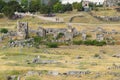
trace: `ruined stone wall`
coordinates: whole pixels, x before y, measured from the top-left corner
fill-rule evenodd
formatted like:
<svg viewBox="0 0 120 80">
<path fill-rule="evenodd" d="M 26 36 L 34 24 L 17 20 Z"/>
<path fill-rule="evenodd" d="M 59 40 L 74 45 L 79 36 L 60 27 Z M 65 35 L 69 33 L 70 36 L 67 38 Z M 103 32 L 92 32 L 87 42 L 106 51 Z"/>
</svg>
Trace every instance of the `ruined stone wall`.
<svg viewBox="0 0 120 80">
<path fill-rule="evenodd" d="M 107 7 L 111 7 L 118 6 L 118 3 L 120 3 L 120 0 L 105 0 L 104 2 L 104 6 Z"/>
<path fill-rule="evenodd" d="M 29 31 L 28 28 L 28 23 L 26 22 L 18 22 L 17 25 L 17 31 L 18 39 L 24 39 L 28 38 Z"/>
</svg>

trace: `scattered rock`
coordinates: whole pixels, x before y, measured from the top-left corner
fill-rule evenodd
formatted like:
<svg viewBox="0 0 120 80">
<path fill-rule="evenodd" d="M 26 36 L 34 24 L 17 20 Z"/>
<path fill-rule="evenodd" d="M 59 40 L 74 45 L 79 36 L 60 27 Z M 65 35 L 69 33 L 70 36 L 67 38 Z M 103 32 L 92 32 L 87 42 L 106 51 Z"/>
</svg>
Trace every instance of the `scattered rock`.
<svg viewBox="0 0 120 80">
<path fill-rule="evenodd" d="M 51 75 L 55 76 L 59 75 L 59 72 L 55 71 L 49 71 L 48 74 Z"/>
<path fill-rule="evenodd" d="M 103 50 L 98 51 L 103 54 L 107 53 Z"/>
<path fill-rule="evenodd" d="M 120 58 L 120 54 L 116 54 L 111 57 L 113 57 Z"/>
<path fill-rule="evenodd" d="M 82 57 L 81 56 L 77 56 L 76 59 L 82 59 Z"/>
<path fill-rule="evenodd" d="M 51 60 L 42 60 L 41 59 L 40 64 L 55 64 L 59 62 L 52 60 Z"/>
<path fill-rule="evenodd" d="M 40 61 L 40 56 L 36 56 L 33 60 L 32 63 L 39 63 Z"/>
<path fill-rule="evenodd" d="M 7 80 L 15 80 L 16 76 L 17 75 L 12 75 L 14 76 L 9 76 L 8 75 Z"/>
<path fill-rule="evenodd" d="M 36 71 L 28 71 L 26 74 L 26 76 L 31 76 L 36 75 L 40 75 L 40 73 Z"/>
<path fill-rule="evenodd" d="M 90 71 L 69 71 L 68 70 L 67 75 L 83 75 L 90 74 Z"/>
</svg>

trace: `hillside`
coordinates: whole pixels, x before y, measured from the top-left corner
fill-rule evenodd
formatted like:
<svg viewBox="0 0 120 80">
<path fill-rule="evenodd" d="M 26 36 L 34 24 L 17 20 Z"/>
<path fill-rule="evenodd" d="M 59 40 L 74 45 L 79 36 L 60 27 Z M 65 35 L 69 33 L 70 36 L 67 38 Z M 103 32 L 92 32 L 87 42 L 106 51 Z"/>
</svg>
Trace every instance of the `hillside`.
<svg viewBox="0 0 120 80">
<path fill-rule="evenodd" d="M 43 14 L 37 13 L 30 16 L 31 14 L 15 20 L 11 20 L 5 17 L 4 18 L 0 18 L 0 50 L 0 80 L 119 80 L 120 78 L 120 25 L 120 21 L 106 21 L 100 20 L 91 15 L 90 13 L 86 12 L 82 12 L 70 11 L 72 12 L 59 13 L 55 14 L 55 17 L 44 17 Z M 102 16 L 120 16 L 120 13 L 115 11 L 116 10 L 108 10 L 103 11 L 93 11 L 91 12 L 95 15 Z M 56 21 L 56 19 L 57 19 L 62 19 L 63 21 L 64 22 Z M 7 33 L 3 33 L 5 29 L 9 31 Z M 25 36 L 28 35 L 28 37 Z"/>
</svg>

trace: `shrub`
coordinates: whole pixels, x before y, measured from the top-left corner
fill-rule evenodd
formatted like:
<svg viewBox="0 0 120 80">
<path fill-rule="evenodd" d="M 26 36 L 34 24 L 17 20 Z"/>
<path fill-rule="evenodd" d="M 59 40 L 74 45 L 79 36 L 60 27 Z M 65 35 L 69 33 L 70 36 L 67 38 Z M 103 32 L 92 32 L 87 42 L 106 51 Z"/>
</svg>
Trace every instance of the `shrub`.
<svg viewBox="0 0 120 80">
<path fill-rule="evenodd" d="M 90 40 L 86 40 L 88 41 L 84 41 L 85 46 L 86 45 L 90 45 L 101 46 L 106 45 L 106 42 L 104 41 Z"/>
<path fill-rule="evenodd" d="M 14 40 L 9 40 L 10 43 L 14 42 Z"/>
<path fill-rule="evenodd" d="M 8 74 L 13 75 L 19 75 L 21 72 L 14 70 L 9 72 L 8 73 Z"/>
<path fill-rule="evenodd" d="M 63 37 L 65 35 L 63 33 L 59 33 L 56 39 L 59 39 Z"/>
<path fill-rule="evenodd" d="M 99 9 L 98 8 L 94 8 L 95 11 L 99 11 Z"/>
<path fill-rule="evenodd" d="M 77 11 L 82 11 L 83 10 L 82 3 L 81 2 L 77 4 Z"/>
<path fill-rule="evenodd" d="M 42 38 L 38 36 L 33 37 L 34 39 L 34 45 L 37 49 L 40 44 L 41 42 L 42 44 Z"/>
<path fill-rule="evenodd" d="M 95 54 L 94 57 L 99 57 L 100 55 L 99 54 Z"/>
<path fill-rule="evenodd" d="M 73 41 L 73 44 L 78 45 L 84 44 L 83 43 L 83 41 L 81 40 L 77 41 Z"/>
<path fill-rule="evenodd" d="M 37 43 L 41 43 L 42 39 L 41 37 L 37 36 L 34 37 L 34 42 Z"/>
<path fill-rule="evenodd" d="M 119 1 L 118 6 L 120 6 L 120 2 Z"/>
<path fill-rule="evenodd" d="M 97 46 L 101 46 L 106 45 L 106 42 L 104 41 L 100 41 L 102 42 L 99 42 L 95 45 Z"/>
<path fill-rule="evenodd" d="M 0 14 L 0 18 L 3 18 L 5 16 L 2 14 Z"/>
<path fill-rule="evenodd" d="M 93 42 L 90 40 L 88 40 L 83 42 L 85 43 L 83 44 L 88 45 L 93 45 Z"/>
<path fill-rule="evenodd" d="M 93 37 L 90 35 L 86 35 L 87 38 Z"/>
<path fill-rule="evenodd" d="M 3 33 L 7 33 L 9 31 L 7 29 L 3 28 L 1 30 L 0 28 L 0 32 Z"/>
<path fill-rule="evenodd" d="M 47 43 L 46 45 L 50 48 L 58 48 L 58 43 Z"/>
</svg>

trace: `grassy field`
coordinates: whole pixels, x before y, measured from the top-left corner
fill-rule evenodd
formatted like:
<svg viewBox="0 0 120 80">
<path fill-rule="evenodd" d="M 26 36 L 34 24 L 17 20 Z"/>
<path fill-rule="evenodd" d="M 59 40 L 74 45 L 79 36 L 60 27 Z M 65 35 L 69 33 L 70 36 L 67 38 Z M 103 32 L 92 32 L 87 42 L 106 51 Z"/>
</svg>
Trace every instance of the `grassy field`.
<svg viewBox="0 0 120 80">
<path fill-rule="evenodd" d="M 68 24 L 70 19 L 70 18 L 74 16 L 83 16 L 81 17 L 75 17 L 72 21 L 72 23 L 80 23 L 78 24 L 82 23 L 86 24 L 88 26 L 94 26 L 96 23 L 96 27 L 98 24 L 98 26 L 102 24 L 104 25 L 105 24 L 111 24 L 111 25 L 115 24 L 119 24 L 120 22 L 104 22 L 96 19 L 92 17 L 92 16 L 85 12 L 78 12 L 74 11 L 72 12 L 68 12 L 60 14 L 56 14 L 56 18 L 57 17 L 63 18 L 65 23 L 58 23 L 60 24 L 56 23 L 52 23 L 49 21 L 39 19 L 39 18 L 27 16 L 23 18 L 16 20 L 10 20 L 6 18 L 1 18 L 0 21 L 0 28 L 4 28 L 15 29 L 17 25 L 16 26 L 17 21 L 24 21 L 28 22 L 30 27 L 35 29 L 36 28 L 39 26 L 48 27 L 65 27 L 67 22 Z M 108 11 L 93 11 L 94 14 L 104 16 L 104 15 L 111 16 L 120 15 L 120 13 L 115 11 L 116 10 L 112 10 Z M 91 25 L 92 24 L 94 25 Z"/>
<path fill-rule="evenodd" d="M 91 11 L 97 15 L 102 16 L 120 16 L 120 12 L 117 12 L 116 10 L 110 9 L 112 10 L 107 10 L 95 11 Z"/>
<path fill-rule="evenodd" d="M 0 43 L 0 80 L 6 80 L 6 77 L 10 75 L 22 75 L 21 78 L 21 80 L 119 80 L 120 78 L 120 68 L 116 69 L 113 69 L 109 70 L 108 67 L 112 67 L 114 63 L 115 64 L 120 66 L 120 59 L 111 56 L 115 55 L 113 54 L 118 54 L 120 51 L 120 46 L 118 45 L 110 45 L 98 47 L 99 46 L 92 46 L 78 45 L 80 46 L 75 45 L 65 46 L 61 46 L 58 48 L 45 48 L 42 44 L 40 49 L 32 48 L 19 48 L 21 47 L 9 48 L 8 48 L 3 45 L 7 43 L 5 42 L 2 43 Z M 17 21 L 25 21 L 29 23 L 29 27 L 33 29 L 37 29 L 37 27 L 41 26 L 45 28 L 64 28 L 68 26 L 69 19 L 73 16 L 76 15 L 83 15 L 83 17 L 78 17 L 74 18 L 71 24 L 71 25 L 79 30 L 79 31 L 84 30 L 92 30 L 96 28 L 97 27 L 101 27 L 108 31 L 114 30 L 119 31 L 120 31 L 120 26 L 119 22 L 103 22 L 96 19 L 89 15 L 88 13 L 84 12 L 68 12 L 63 14 L 59 14 L 55 15 L 58 17 L 62 17 L 64 19 L 65 23 L 55 23 L 48 21 L 42 20 L 35 17 L 31 17 L 27 16 L 21 19 L 17 20 L 10 20 L 6 18 L 4 18 L 0 19 L 0 28 L 6 28 L 10 30 L 15 30 L 17 25 L 16 26 Z M 39 76 L 39 75 L 28 76 L 24 76 L 28 71 L 32 71 L 30 70 L 37 71 L 43 70 L 48 71 L 52 71 L 50 70 L 57 71 L 63 73 L 69 71 L 89 70 L 92 73 L 90 74 L 79 76 L 53 76 L 44 74 Z M 60 63 L 61 64 L 36 64 L 30 63 L 32 64 L 27 64 L 28 59 L 31 63 L 34 57 L 35 59 L 35 56 L 40 56 L 40 59 L 43 60 L 54 60 Z M 114 11 L 109 11 L 109 13 L 106 11 L 101 11 L 98 13 L 99 12 L 95 12 L 96 14 L 101 15 L 107 14 L 111 15 L 115 15 L 116 12 Z M 78 56 L 82 58 L 81 59 L 77 59 Z M 119 13 L 116 14 L 119 15 Z"/>
<path fill-rule="evenodd" d="M 0 50 L 0 62 L 3 62 L 1 63 L 0 64 L 0 71 L 1 77 L 6 74 L 11 75 L 8 73 L 12 72 L 11 73 L 15 71 L 20 72 L 24 72 L 18 74 L 22 74 L 30 70 L 54 70 L 60 72 L 64 72 L 74 70 L 88 70 L 92 72 L 92 74 L 86 75 L 79 78 L 74 76 L 68 76 L 64 77 L 60 76 L 48 76 L 43 75 L 41 76 L 37 76 L 40 77 L 34 80 L 46 80 L 50 77 L 50 79 L 49 80 L 55 79 L 58 80 L 81 80 L 79 79 L 86 80 L 104 80 L 102 79 L 109 80 L 113 80 L 113 78 L 119 78 L 119 77 L 107 74 L 109 72 L 117 72 L 120 70 L 118 69 L 108 70 L 107 67 L 112 66 L 115 62 L 115 64 L 120 65 L 120 60 L 111 56 L 119 52 L 120 46 L 106 46 L 100 47 L 90 46 L 86 46 L 80 45 L 82 46 L 62 46 L 58 48 L 54 49 L 46 48 L 37 49 L 33 48 L 5 48 Z M 61 65 L 57 64 L 27 64 L 26 61 L 27 60 L 33 61 L 31 60 L 37 55 L 39 55 L 41 58 L 41 60 L 55 60 L 61 63 Z M 97 73 L 99 73 L 102 75 L 98 78 L 94 78 Z M 101 59 L 100 59 L 97 57 L 94 56 L 97 54 L 101 56 Z M 81 59 L 77 59 L 76 57 L 78 56 L 82 57 Z M 102 50 L 106 53 L 102 53 L 101 51 Z M 4 71 L 6 71 L 6 73 L 1 73 Z M 106 73 L 106 76 L 104 76 L 104 73 Z M 0 77 L 1 80 L 5 80 L 3 79 L 1 79 Z M 67 60 L 67 64 L 66 62 Z M 24 76 L 23 79 L 24 80 Z M 47 53 L 48 52 L 50 53 Z M 33 77 L 34 79 L 34 76 Z"/>
</svg>

